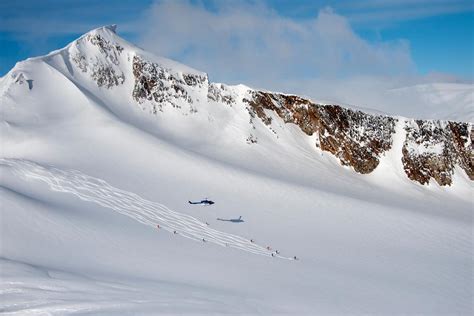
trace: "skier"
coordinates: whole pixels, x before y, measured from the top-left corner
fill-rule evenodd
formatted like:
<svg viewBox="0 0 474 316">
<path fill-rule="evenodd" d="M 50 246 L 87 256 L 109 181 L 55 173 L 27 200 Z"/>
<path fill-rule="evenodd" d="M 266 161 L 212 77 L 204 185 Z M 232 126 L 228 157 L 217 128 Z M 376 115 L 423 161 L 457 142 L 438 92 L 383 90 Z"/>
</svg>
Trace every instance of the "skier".
<svg viewBox="0 0 474 316">
<path fill-rule="evenodd" d="M 176 234 L 177 234 L 177 231 L 175 229 L 173 233 Z"/>
<path fill-rule="evenodd" d="M 207 241 L 203 238 L 202 241 L 205 242 Z"/>
<path fill-rule="evenodd" d="M 271 256 L 274 257 L 274 253 L 271 253 Z"/>
<path fill-rule="evenodd" d="M 294 260 L 298 260 L 298 259 L 295 255 L 293 258 Z"/>
<path fill-rule="evenodd" d="M 157 225 L 157 228 L 160 229 L 160 225 Z"/>
<path fill-rule="evenodd" d="M 275 250 L 276 254 L 280 254 L 281 253 L 277 250 Z"/>
<path fill-rule="evenodd" d="M 269 246 L 266 247 L 267 250 L 271 250 L 271 247 Z"/>
<path fill-rule="evenodd" d="M 254 243 L 254 240 L 252 239 L 249 240 L 251 241 L 249 242 Z"/>
</svg>

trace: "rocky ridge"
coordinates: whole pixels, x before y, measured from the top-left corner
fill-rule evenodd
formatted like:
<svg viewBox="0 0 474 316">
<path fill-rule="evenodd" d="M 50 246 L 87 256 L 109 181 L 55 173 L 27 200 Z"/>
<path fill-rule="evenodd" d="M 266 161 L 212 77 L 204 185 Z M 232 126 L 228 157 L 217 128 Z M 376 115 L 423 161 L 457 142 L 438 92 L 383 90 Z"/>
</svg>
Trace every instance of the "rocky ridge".
<svg viewBox="0 0 474 316">
<path fill-rule="evenodd" d="M 295 124 L 307 135 L 317 135 L 315 146 L 335 156 L 343 165 L 352 167 L 358 173 L 367 174 L 376 169 L 382 156 L 392 148 L 396 124 L 402 124 L 405 133 L 401 160 L 406 174 L 408 178 L 421 184 L 428 184 L 432 178 L 441 186 L 451 185 L 455 168 L 459 166 L 474 182 L 473 123 L 429 120 L 413 120 L 380 115 L 374 115 L 336 105 L 317 104 L 308 99 L 296 96 L 248 89 L 244 94 L 238 92 L 232 86 L 210 83 L 207 75 L 179 72 L 149 60 L 135 52 L 127 65 L 120 65 L 119 58 L 124 49 L 121 45 L 96 33 L 91 33 L 80 39 L 82 45 L 94 46 L 96 53 L 93 57 L 82 54 L 78 44 L 71 59 L 77 68 L 90 75 L 99 87 L 113 89 L 123 84 L 125 80 L 133 80 L 132 99 L 144 108 L 150 107 L 150 112 L 157 115 L 167 106 L 181 110 L 187 106 L 186 115 L 196 113 L 200 102 L 214 102 L 228 107 L 243 103 L 248 112 L 250 125 L 256 117 L 263 122 L 272 132 L 276 133 L 272 128 L 272 112 L 286 124 Z M 257 138 L 250 134 L 246 141 L 250 144 L 258 143 Z M 132 78 L 126 78 L 124 67 L 131 68 Z M 207 100 L 199 100 L 192 97 L 197 93 L 205 96 Z"/>
</svg>

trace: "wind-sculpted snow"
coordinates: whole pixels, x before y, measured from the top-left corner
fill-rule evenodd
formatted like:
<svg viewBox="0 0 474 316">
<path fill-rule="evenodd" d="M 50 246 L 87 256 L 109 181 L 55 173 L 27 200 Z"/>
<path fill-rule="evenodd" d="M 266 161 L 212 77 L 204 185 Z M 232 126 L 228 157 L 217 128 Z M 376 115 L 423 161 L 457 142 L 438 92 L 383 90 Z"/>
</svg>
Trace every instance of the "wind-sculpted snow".
<svg viewBox="0 0 474 316">
<path fill-rule="evenodd" d="M 250 241 L 250 239 L 216 230 L 204 223 L 191 216 L 174 211 L 159 203 L 147 200 L 134 193 L 115 188 L 103 180 L 84 174 L 77 170 L 66 170 L 48 166 L 43 166 L 31 161 L 16 159 L 0 159 L 0 165 L 11 167 L 16 174 L 27 180 L 36 180 L 44 182 L 54 191 L 73 194 L 82 200 L 95 203 L 129 217 L 145 225 L 156 228 L 158 224 L 161 231 L 167 231 L 195 241 L 213 243 L 225 247 L 229 247 L 259 255 L 272 256 L 283 259 L 291 259 L 275 253 L 262 246 Z"/>
</svg>

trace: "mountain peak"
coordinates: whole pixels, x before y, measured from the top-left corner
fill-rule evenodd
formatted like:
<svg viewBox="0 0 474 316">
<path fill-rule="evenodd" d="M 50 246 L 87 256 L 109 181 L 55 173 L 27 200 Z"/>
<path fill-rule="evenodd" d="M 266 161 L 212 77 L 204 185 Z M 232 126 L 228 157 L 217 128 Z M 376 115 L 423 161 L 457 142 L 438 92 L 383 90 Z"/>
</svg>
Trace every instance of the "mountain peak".
<svg viewBox="0 0 474 316">
<path fill-rule="evenodd" d="M 112 35 L 112 36 L 120 38 L 117 33 L 117 24 L 109 24 L 111 25 L 106 25 L 98 27 L 87 32 L 82 35 L 79 39 L 86 36 L 91 35 L 98 35 L 107 36 L 107 37 Z"/>
<path fill-rule="evenodd" d="M 102 27 L 103 29 L 107 29 L 113 32 L 114 33 L 116 33 L 117 25 L 115 24 L 110 24 L 112 25 L 107 25 Z"/>
<path fill-rule="evenodd" d="M 470 180 L 474 180 L 474 164 L 472 159 L 473 127 L 471 123 L 422 120 L 415 120 L 370 113 L 333 104 L 318 104 L 309 99 L 293 95 L 256 90 L 242 85 L 234 86 L 209 82 L 207 74 L 174 61 L 147 52 L 129 43 L 116 34 L 116 25 L 110 25 L 91 30 L 64 48 L 22 64 L 11 76 L 10 85 L 15 86 L 27 83 L 30 90 L 36 90 L 34 82 L 41 77 L 43 82 L 57 82 L 57 78 L 48 77 L 52 69 L 59 71 L 61 80 L 65 78 L 100 101 L 113 112 L 134 116 L 137 108 L 149 113 L 146 119 L 141 115 L 139 125 L 150 118 L 160 120 L 160 129 L 180 141 L 199 144 L 207 141 L 195 131 L 208 135 L 207 139 L 215 140 L 217 134 L 220 139 L 231 139 L 239 144 L 281 144 L 283 137 L 288 142 L 299 142 L 297 138 L 285 136 L 289 130 L 297 126 L 300 138 L 310 137 L 315 150 L 327 152 L 334 156 L 342 165 L 349 166 L 357 173 L 368 174 L 374 171 L 390 152 L 397 151 L 395 166 L 409 178 L 422 184 L 428 184 L 433 179 L 441 185 L 451 185 L 456 168 L 463 169 Z M 39 71 L 31 70 L 37 65 L 43 68 Z M 234 131 L 229 135 L 229 126 L 234 126 Z M 7 89 L 0 87 L 3 94 Z"/>
</svg>

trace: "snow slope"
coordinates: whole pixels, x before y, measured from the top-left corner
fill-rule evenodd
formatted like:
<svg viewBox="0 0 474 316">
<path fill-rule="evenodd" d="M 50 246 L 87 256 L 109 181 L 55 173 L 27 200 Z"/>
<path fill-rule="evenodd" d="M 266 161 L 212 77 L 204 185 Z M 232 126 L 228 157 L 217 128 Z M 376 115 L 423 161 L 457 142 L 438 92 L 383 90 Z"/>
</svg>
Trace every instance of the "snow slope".
<svg viewBox="0 0 474 316">
<path fill-rule="evenodd" d="M 407 87 L 389 90 L 387 93 L 387 98 L 411 100 L 411 103 L 417 103 L 418 115 L 424 118 L 474 122 L 474 84 L 448 83 L 432 83 L 430 84 L 423 84 Z M 407 106 L 401 106 L 405 113 L 402 114 L 408 115 L 413 114 L 414 109 L 410 109 L 407 102 Z"/>
<path fill-rule="evenodd" d="M 183 103 L 176 98 L 176 109 L 169 104 L 155 116 L 147 100 L 139 105 L 133 98 L 132 67 L 125 67 L 138 55 L 165 66 L 176 79 L 187 74 L 208 77 L 203 73 L 142 51 L 116 36 L 112 28 L 100 28 L 83 36 L 98 35 L 118 43 L 124 48 L 113 67 L 116 77 L 106 77 L 105 85 L 125 78 L 119 89 L 100 87 L 90 75 L 110 58 L 80 40 L 46 56 L 18 63 L 12 71 L 0 80 L 1 120 L 1 258 L 0 311 L 11 315 L 36 314 L 287 314 L 451 314 L 466 315 L 472 313 L 473 202 L 471 181 L 458 169 L 451 187 L 421 186 L 400 173 L 400 146 L 395 146 L 385 155 L 373 173 L 361 176 L 348 167 L 342 167 L 336 158 L 314 147 L 314 137 L 305 135 L 295 125 L 285 125 L 274 116 L 273 132 L 258 119 L 250 126 L 248 114 L 238 103 L 224 107 L 216 102 Z M 93 61 L 84 73 L 72 60 L 78 50 Z M 217 204 L 207 207 L 188 205 L 187 200 L 210 197 Z M 228 94 L 245 94 L 246 86 L 228 87 Z M 200 89 L 188 90 L 193 99 L 207 100 Z M 394 143 L 402 143 L 400 121 L 396 127 Z M 250 133 L 259 140 L 255 145 L 245 142 Z M 216 221 L 241 217 L 244 222 Z M 270 256 L 276 248 L 281 255 Z M 295 256 L 300 260 L 283 260 Z"/>
</svg>

